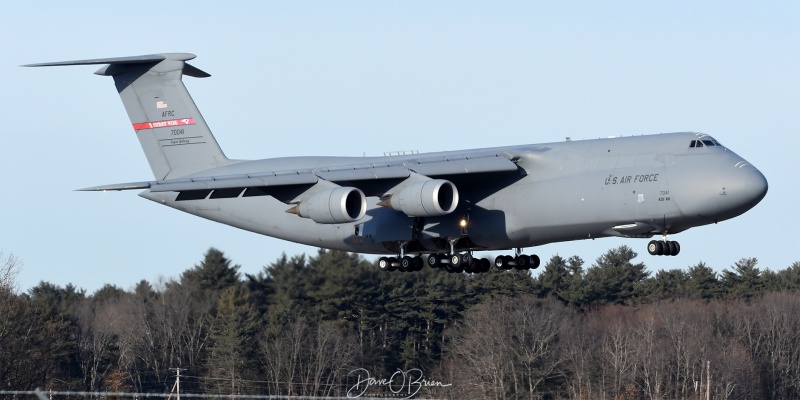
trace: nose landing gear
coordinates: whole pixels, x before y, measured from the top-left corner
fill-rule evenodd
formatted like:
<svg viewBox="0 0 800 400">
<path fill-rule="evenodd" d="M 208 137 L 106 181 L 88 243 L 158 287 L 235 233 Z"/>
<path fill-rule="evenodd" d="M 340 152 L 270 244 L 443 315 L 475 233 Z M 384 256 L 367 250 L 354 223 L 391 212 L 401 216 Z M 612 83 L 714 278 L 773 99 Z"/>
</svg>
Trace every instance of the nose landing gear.
<svg viewBox="0 0 800 400">
<path fill-rule="evenodd" d="M 667 236 L 665 234 L 663 240 L 651 240 L 648 244 L 647 249 L 649 254 L 661 256 L 661 255 L 670 256 L 675 256 L 679 254 L 681 249 L 680 244 L 676 241 L 671 241 L 667 240 Z"/>
</svg>

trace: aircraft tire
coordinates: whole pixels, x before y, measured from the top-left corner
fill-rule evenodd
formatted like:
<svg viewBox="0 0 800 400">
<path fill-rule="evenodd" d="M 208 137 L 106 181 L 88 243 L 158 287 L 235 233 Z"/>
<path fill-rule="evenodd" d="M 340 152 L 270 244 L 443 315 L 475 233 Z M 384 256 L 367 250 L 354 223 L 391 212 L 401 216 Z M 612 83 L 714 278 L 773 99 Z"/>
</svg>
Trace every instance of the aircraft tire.
<svg viewBox="0 0 800 400">
<path fill-rule="evenodd" d="M 460 254 L 456 253 L 449 255 L 450 263 L 450 265 L 454 267 L 460 266 L 461 262 L 462 264 L 462 259 Z"/>
<path fill-rule="evenodd" d="M 491 263 L 489 259 L 485 258 L 481 258 L 480 260 L 479 258 L 480 264 L 480 273 L 484 273 L 488 272 L 491 268 Z"/>
<path fill-rule="evenodd" d="M 505 255 L 507 256 L 503 256 L 503 257 L 505 261 L 504 269 L 507 270 L 509 270 L 513 268 L 512 262 L 514 262 L 514 257 L 513 257 L 509 255 Z"/>
<path fill-rule="evenodd" d="M 387 257 L 381 257 L 378 262 L 378 267 L 383 271 L 392 271 L 395 269 L 394 268 L 391 264 L 391 259 Z"/>
<path fill-rule="evenodd" d="M 424 267 L 424 262 L 422 257 L 420 256 L 416 256 L 412 258 L 413 264 L 413 271 L 421 271 Z"/>
<path fill-rule="evenodd" d="M 470 273 L 476 273 L 476 267 L 474 262 L 475 261 L 466 263 L 462 261 L 463 268 L 465 272 Z"/>
<path fill-rule="evenodd" d="M 466 266 L 466 265 L 470 265 L 472 264 L 474 259 L 470 253 L 468 252 L 464 252 L 466 253 L 461 254 L 461 263 Z"/>
<path fill-rule="evenodd" d="M 676 251 L 675 245 L 673 241 L 668 241 L 664 242 L 664 255 L 669 256 L 673 256 L 675 253 L 675 249 Z"/>
<path fill-rule="evenodd" d="M 534 255 L 529 256 L 531 260 L 530 269 L 535 269 L 539 267 L 541 263 L 539 256 L 534 254 Z"/>
<path fill-rule="evenodd" d="M 496 257 L 494 263 L 496 269 L 501 270 L 505 270 L 506 268 L 506 262 L 505 257 L 501 255 Z"/>
<path fill-rule="evenodd" d="M 515 262 L 516 260 L 516 264 L 515 269 L 520 270 L 528 269 L 530 265 L 530 259 L 527 255 L 521 254 L 516 257 Z"/>
<path fill-rule="evenodd" d="M 680 253 L 681 247 L 679 243 L 680 242 L 675 241 L 671 243 L 675 244 L 674 245 L 674 251 L 671 255 L 676 256 Z"/>
<path fill-rule="evenodd" d="M 652 255 L 658 255 L 658 250 L 657 241 L 655 240 L 651 240 L 648 244 L 647 249 L 649 254 Z"/>
<path fill-rule="evenodd" d="M 451 264 L 446 264 L 445 269 L 450 273 L 459 273 L 463 272 L 463 269 L 461 265 L 455 265 L 455 266 Z"/>
<path fill-rule="evenodd" d="M 413 258 L 409 256 L 405 256 L 401 258 L 400 263 L 400 269 L 404 271 L 413 271 L 414 267 L 414 265 Z"/>
<path fill-rule="evenodd" d="M 428 266 L 432 268 L 437 268 L 441 266 L 441 261 L 442 259 L 440 254 L 434 253 L 432 253 L 428 255 L 427 260 Z"/>
</svg>

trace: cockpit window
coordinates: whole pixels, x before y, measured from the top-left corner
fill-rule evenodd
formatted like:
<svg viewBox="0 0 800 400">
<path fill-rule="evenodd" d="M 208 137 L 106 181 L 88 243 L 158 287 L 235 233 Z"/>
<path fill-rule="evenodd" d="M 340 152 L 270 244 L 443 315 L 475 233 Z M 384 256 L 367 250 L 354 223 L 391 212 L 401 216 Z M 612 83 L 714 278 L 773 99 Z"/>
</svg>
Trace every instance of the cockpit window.
<svg viewBox="0 0 800 400">
<path fill-rule="evenodd" d="M 692 140 L 690 143 L 690 148 L 709 147 L 718 146 L 722 146 L 720 143 L 713 139 L 704 139 L 702 140 Z"/>
</svg>

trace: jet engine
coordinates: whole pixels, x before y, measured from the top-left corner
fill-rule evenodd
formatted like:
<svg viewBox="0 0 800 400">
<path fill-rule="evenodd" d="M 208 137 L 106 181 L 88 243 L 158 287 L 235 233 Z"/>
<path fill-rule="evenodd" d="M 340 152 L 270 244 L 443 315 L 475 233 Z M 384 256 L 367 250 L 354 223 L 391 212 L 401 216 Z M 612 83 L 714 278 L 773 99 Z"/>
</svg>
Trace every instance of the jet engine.
<svg viewBox="0 0 800 400">
<path fill-rule="evenodd" d="M 430 179 L 406 185 L 400 188 L 391 195 L 388 200 L 381 203 L 381 205 L 387 205 L 396 211 L 400 211 L 411 217 L 430 217 L 447 215 L 455 210 L 458 204 L 459 198 L 458 192 L 454 184 L 446 180 L 436 179 Z"/>
<path fill-rule="evenodd" d="M 318 223 L 325 224 L 331 224 L 344 223 L 356 221 L 363 217 L 366 211 L 366 199 L 364 194 L 361 190 L 351 187 L 339 187 L 331 189 L 323 190 L 313 193 L 299 204 L 296 208 L 289 211 L 297 213 L 300 217 L 309 218 Z"/>
</svg>

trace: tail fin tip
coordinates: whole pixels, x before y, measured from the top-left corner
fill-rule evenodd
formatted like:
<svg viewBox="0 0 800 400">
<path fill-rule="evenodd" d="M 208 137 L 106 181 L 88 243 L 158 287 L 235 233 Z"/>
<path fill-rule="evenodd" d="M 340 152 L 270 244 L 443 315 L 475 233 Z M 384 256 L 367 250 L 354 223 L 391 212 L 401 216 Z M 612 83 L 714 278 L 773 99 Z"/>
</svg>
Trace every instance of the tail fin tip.
<svg viewBox="0 0 800 400">
<path fill-rule="evenodd" d="M 230 160 L 225 156 L 181 80 L 182 75 L 197 77 L 210 77 L 207 73 L 185 62 L 197 56 L 189 53 L 163 53 L 136 56 L 90 59 L 29 64 L 22 67 L 39 67 L 106 64 L 94 74 L 113 77 L 119 94 L 155 177 L 161 179 L 180 177 L 228 164 Z"/>
</svg>

